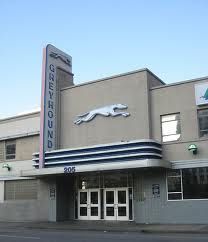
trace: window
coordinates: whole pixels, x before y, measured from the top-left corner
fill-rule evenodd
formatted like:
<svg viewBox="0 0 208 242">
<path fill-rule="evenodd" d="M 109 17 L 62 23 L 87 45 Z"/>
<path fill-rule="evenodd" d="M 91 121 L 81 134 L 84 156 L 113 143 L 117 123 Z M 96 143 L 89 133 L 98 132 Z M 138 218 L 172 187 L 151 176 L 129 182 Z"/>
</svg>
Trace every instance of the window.
<svg viewBox="0 0 208 242">
<path fill-rule="evenodd" d="M 4 194 L 5 200 L 24 200 L 37 199 L 37 180 L 16 180 L 14 181 L 5 181 L 5 186 L 4 184 L 5 190 Z"/>
<path fill-rule="evenodd" d="M 183 189 L 183 198 L 186 199 L 208 199 L 208 168 L 194 168 L 190 169 L 185 169 L 182 171 Z"/>
<path fill-rule="evenodd" d="M 167 178 L 168 200 L 195 199 L 208 199 L 208 168 L 187 168 L 189 169 L 178 170 L 172 171 L 168 173 Z"/>
<path fill-rule="evenodd" d="M 174 141 L 179 140 L 179 139 L 181 135 L 180 115 L 179 112 L 178 114 L 174 114 L 166 115 L 161 116 L 162 135 L 162 141 L 165 142 Z"/>
<path fill-rule="evenodd" d="M 16 155 L 16 140 L 8 140 L 10 141 L 6 141 L 5 146 L 6 154 L 6 158 L 5 156 L 6 160 L 8 160 L 15 159 Z"/>
<path fill-rule="evenodd" d="M 168 200 L 175 200 L 182 199 L 182 187 L 181 174 L 181 170 L 175 170 L 177 171 L 172 171 L 168 173 L 167 179 L 168 195 Z"/>
<path fill-rule="evenodd" d="M 198 110 L 198 115 L 199 129 L 199 133 L 200 137 L 208 136 L 208 109 L 201 109 L 203 110 Z"/>
</svg>

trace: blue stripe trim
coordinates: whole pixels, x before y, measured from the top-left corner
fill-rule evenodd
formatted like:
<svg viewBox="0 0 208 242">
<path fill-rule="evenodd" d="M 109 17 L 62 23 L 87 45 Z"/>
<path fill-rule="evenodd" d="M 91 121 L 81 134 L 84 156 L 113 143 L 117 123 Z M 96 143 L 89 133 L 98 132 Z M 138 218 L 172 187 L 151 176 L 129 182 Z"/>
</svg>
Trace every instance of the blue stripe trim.
<svg viewBox="0 0 208 242">
<path fill-rule="evenodd" d="M 119 158 L 115 158 L 107 160 L 92 161 L 78 162 L 67 162 L 63 164 L 58 164 L 60 163 L 54 164 L 45 164 L 45 167 L 49 168 L 50 167 L 62 167 L 67 166 L 84 165 L 88 164 L 86 165 L 101 163 L 106 163 L 106 164 L 110 162 L 118 162 L 133 161 L 138 160 L 138 163 L 140 160 L 151 159 L 160 159 L 162 158 L 154 155 L 142 155 L 144 156 L 135 157 Z M 33 165 L 37 168 L 38 168 L 38 164 Z"/>
<path fill-rule="evenodd" d="M 45 155 L 47 157 L 52 157 L 58 154 L 60 155 L 61 154 L 65 155 L 70 154 L 75 154 L 86 153 L 91 152 L 112 150 L 116 149 L 129 148 L 147 146 L 153 146 L 161 149 L 161 144 L 155 142 L 151 142 L 151 141 L 149 142 L 142 142 L 130 143 L 113 145 L 97 147 L 93 147 L 81 149 L 73 150 L 73 149 L 65 151 L 57 150 L 58 151 L 46 152 Z M 39 156 L 38 152 L 37 154 L 34 154 L 34 157 L 38 158 Z"/>
<path fill-rule="evenodd" d="M 117 151 L 112 152 L 110 151 L 107 153 L 102 154 L 102 153 L 87 155 L 78 156 L 62 157 L 60 156 L 59 158 L 55 157 L 50 157 L 50 159 L 47 159 L 48 157 L 45 158 L 45 162 L 54 162 L 66 160 L 66 159 L 70 161 L 74 161 L 82 159 L 83 160 L 92 158 L 102 158 L 113 156 L 130 155 L 134 154 L 138 155 L 142 153 L 145 153 L 160 154 L 161 156 L 162 152 L 163 151 L 152 148 L 145 148 L 143 149 L 135 150 L 131 151 L 128 150 L 116 152 Z M 39 161 L 37 160 L 34 162 L 38 163 Z"/>
<path fill-rule="evenodd" d="M 93 147 L 86 147 L 68 150 L 58 150 L 47 152 L 45 154 L 45 167 L 51 167 L 55 166 L 56 167 L 60 166 L 73 165 L 102 163 L 115 162 L 121 162 L 137 160 L 150 159 L 162 159 L 162 146 L 158 143 L 151 140 L 141 140 L 141 142 L 137 141 L 132 141 L 124 143 L 102 145 Z M 39 159 L 39 153 L 35 153 L 33 159 L 35 167 L 38 167 Z"/>
</svg>

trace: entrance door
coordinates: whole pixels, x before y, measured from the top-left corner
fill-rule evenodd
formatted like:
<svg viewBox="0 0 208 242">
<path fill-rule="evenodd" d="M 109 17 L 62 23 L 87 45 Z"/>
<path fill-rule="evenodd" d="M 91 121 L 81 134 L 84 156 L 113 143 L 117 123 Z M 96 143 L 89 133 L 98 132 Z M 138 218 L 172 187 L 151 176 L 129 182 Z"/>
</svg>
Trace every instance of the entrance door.
<svg viewBox="0 0 208 242">
<path fill-rule="evenodd" d="M 104 192 L 104 219 L 107 220 L 116 220 L 116 201 L 115 197 L 116 197 L 115 189 L 105 189 Z"/>
<path fill-rule="evenodd" d="M 79 190 L 78 195 L 78 200 L 79 204 L 78 209 L 78 216 L 80 220 L 99 220 L 100 218 L 100 193 L 99 189 L 88 189 L 84 190 Z"/>
<path fill-rule="evenodd" d="M 128 188 L 114 188 L 112 189 L 105 189 L 104 192 L 104 216 L 105 220 L 129 220 L 129 213 L 128 194 Z"/>
</svg>

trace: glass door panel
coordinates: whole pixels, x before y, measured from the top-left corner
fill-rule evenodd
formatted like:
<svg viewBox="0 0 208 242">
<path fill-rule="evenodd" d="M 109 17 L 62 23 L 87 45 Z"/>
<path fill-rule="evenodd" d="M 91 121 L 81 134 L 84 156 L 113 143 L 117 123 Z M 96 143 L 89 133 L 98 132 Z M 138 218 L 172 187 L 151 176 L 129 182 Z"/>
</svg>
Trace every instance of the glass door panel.
<svg viewBox="0 0 208 242">
<path fill-rule="evenodd" d="M 87 191 L 83 192 L 80 192 L 80 204 L 87 204 Z"/>
<path fill-rule="evenodd" d="M 99 189 L 89 189 L 89 219 L 92 220 L 99 220 L 100 218 L 100 193 Z"/>
<path fill-rule="evenodd" d="M 98 204 L 98 191 L 90 191 L 91 196 L 90 194 L 91 201 L 90 199 L 91 204 Z"/>
<path fill-rule="evenodd" d="M 119 190 L 121 191 L 117 191 L 118 200 L 118 204 L 126 204 L 127 197 L 126 196 L 126 190 Z"/>
<path fill-rule="evenodd" d="M 78 204 L 79 202 L 78 211 L 78 217 L 80 220 L 84 220 L 88 219 L 88 191 L 86 190 L 82 190 L 78 192 Z"/>
<path fill-rule="evenodd" d="M 115 194 L 114 190 L 110 191 L 106 191 L 106 204 L 114 204 Z"/>
<path fill-rule="evenodd" d="M 129 220 L 129 213 L 128 196 L 128 188 L 117 188 L 116 190 L 117 206 L 117 220 Z"/>
<path fill-rule="evenodd" d="M 104 219 L 107 220 L 116 220 L 115 205 L 115 189 L 105 189 L 104 194 Z"/>
</svg>

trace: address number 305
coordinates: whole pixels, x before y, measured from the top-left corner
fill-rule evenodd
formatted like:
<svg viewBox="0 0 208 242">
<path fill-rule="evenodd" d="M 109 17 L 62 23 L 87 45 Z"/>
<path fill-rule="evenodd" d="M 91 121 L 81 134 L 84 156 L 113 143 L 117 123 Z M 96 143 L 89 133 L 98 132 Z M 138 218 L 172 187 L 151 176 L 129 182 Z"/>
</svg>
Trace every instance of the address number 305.
<svg viewBox="0 0 208 242">
<path fill-rule="evenodd" d="M 76 171 L 75 166 L 67 166 L 69 167 L 64 167 L 64 173 L 75 173 Z"/>
</svg>

